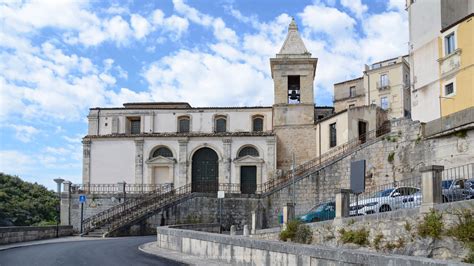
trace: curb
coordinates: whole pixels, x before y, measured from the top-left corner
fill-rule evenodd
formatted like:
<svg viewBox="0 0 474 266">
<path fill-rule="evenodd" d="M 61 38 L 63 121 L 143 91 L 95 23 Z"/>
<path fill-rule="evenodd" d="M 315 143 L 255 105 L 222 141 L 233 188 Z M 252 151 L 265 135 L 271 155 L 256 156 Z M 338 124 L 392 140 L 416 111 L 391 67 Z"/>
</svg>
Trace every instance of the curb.
<svg viewBox="0 0 474 266">
<path fill-rule="evenodd" d="M 41 245 L 50 244 L 60 243 L 69 242 L 88 241 L 101 240 L 105 240 L 102 238 L 96 238 L 98 239 L 92 238 L 83 238 L 79 239 L 66 239 L 59 241 L 48 241 L 49 239 L 20 242 L 2 245 L 0 245 L 0 252 L 7 250 L 24 247 Z"/>
</svg>

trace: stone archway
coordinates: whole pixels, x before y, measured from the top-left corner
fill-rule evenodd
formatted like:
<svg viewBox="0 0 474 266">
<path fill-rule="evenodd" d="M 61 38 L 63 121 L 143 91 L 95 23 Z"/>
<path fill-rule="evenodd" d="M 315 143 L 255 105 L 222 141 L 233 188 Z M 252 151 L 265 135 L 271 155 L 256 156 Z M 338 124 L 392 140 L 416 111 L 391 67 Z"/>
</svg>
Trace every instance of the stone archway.
<svg viewBox="0 0 474 266">
<path fill-rule="evenodd" d="M 218 157 L 217 153 L 213 150 L 209 148 L 205 147 L 198 150 L 193 154 L 192 161 L 192 192 L 216 192 L 218 189 Z"/>
</svg>

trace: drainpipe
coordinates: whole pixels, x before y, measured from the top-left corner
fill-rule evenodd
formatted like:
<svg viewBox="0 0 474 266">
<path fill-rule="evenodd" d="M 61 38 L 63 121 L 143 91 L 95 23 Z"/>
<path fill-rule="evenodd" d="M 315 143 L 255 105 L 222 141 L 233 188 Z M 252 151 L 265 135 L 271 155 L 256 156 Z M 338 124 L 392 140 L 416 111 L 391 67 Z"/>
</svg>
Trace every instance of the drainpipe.
<svg viewBox="0 0 474 266">
<path fill-rule="evenodd" d="M 318 146 L 319 150 L 319 164 L 321 164 L 321 148 L 322 150 L 321 145 L 321 122 L 319 122 L 319 135 L 318 133 L 319 137 L 319 148 Z"/>
</svg>

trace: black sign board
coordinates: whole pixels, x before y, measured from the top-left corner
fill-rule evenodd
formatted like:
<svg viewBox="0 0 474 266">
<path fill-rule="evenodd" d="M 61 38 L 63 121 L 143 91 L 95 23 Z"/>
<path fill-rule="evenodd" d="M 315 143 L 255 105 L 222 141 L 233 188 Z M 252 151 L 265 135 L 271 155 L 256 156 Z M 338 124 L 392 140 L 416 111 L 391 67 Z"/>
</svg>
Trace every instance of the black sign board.
<svg viewBox="0 0 474 266">
<path fill-rule="evenodd" d="M 351 162 L 350 175 L 350 188 L 352 191 L 352 193 L 357 194 L 361 193 L 365 191 L 365 177 L 366 165 L 365 160 L 358 160 L 360 161 L 355 161 Z"/>
</svg>

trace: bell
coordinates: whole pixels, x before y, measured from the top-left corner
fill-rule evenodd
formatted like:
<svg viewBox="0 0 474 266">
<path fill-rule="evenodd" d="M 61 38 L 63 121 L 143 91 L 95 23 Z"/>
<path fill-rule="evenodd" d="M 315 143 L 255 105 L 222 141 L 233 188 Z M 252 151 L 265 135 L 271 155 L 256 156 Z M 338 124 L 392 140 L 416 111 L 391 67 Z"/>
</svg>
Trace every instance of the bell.
<svg viewBox="0 0 474 266">
<path fill-rule="evenodd" d="M 290 95 L 290 99 L 293 100 L 297 100 L 298 98 L 298 94 L 297 96 L 296 90 L 292 90 Z"/>
</svg>

